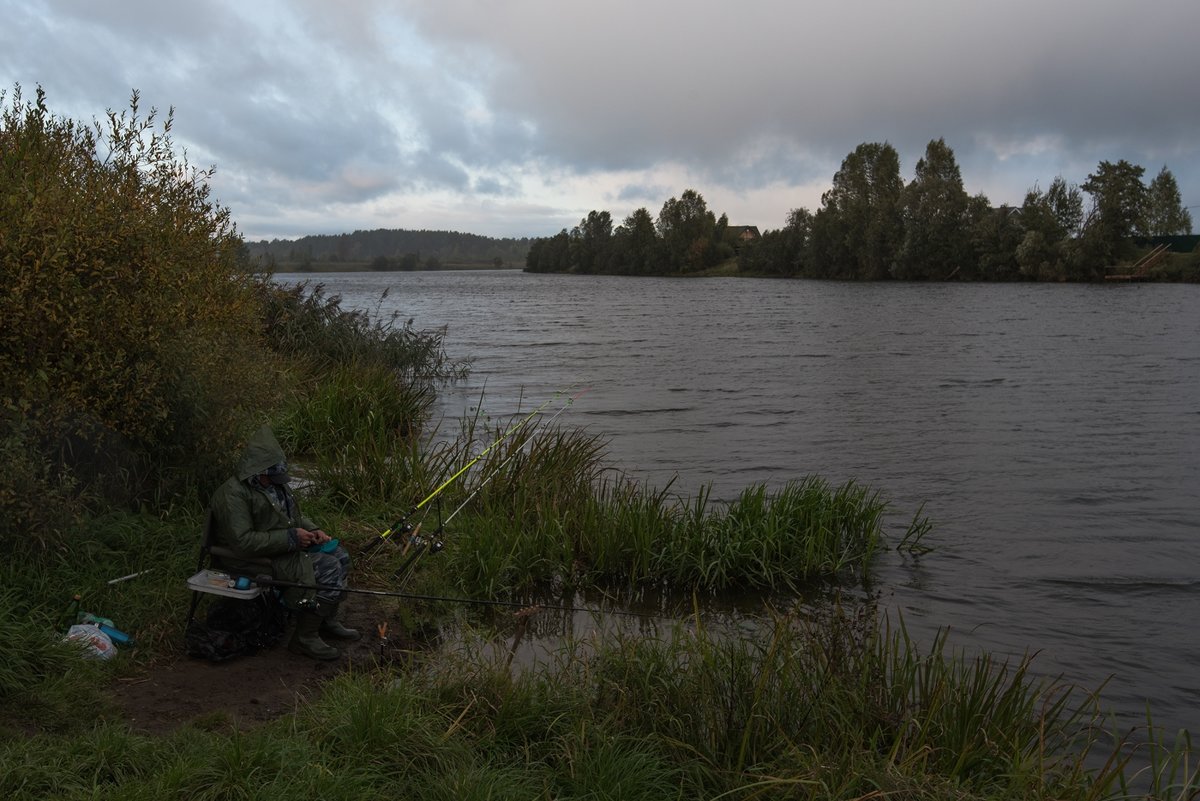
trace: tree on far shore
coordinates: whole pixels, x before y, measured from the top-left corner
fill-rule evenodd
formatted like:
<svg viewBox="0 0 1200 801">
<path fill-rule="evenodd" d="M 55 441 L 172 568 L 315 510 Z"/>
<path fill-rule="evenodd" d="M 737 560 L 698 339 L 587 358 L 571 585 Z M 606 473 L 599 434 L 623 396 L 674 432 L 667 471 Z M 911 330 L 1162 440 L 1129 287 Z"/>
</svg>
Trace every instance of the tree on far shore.
<svg viewBox="0 0 1200 801">
<path fill-rule="evenodd" d="M 1130 238 L 1137 233 L 1141 233 L 1145 212 L 1147 190 L 1141 179 L 1145 169 L 1122 159 L 1115 163 L 1101 161 L 1096 171 L 1089 176 L 1080 188 L 1092 197 L 1093 209 L 1084 226 L 1083 236 L 1085 251 L 1094 271 L 1106 265 L 1116 263 L 1127 249 Z"/>
<path fill-rule="evenodd" d="M 1165 164 L 1149 185 L 1146 197 L 1145 233 L 1150 236 L 1188 235 L 1192 233 L 1192 219 L 1188 210 L 1183 206 L 1180 192 L 1175 178 Z"/>
<path fill-rule="evenodd" d="M 900 209 L 903 185 L 897 151 L 889 143 L 863 143 L 844 159 L 833 179 L 833 187 L 822 196 L 822 208 L 816 213 L 813 223 L 813 264 L 820 277 L 876 280 L 890 277 L 892 266 L 903 237 L 903 222 Z"/>
<path fill-rule="evenodd" d="M 1096 280 L 1103 277 L 1105 268 L 1138 255 L 1137 236 L 1190 233 L 1191 217 L 1182 203 L 1174 177 L 1165 166 L 1149 187 L 1142 183 L 1143 167 L 1124 161 L 1102 161 L 1083 185 L 1070 184 L 1058 175 L 1044 192 L 1035 183 L 1020 206 L 992 207 L 985 194 L 968 195 L 952 149 L 940 138 L 929 142 L 910 183 L 904 184 L 897 152 L 888 142 L 862 143 L 846 156 L 815 214 L 805 209 L 792 209 L 783 228 L 765 230 L 752 242 L 731 241 L 728 215 L 711 212 L 698 192 L 691 188 L 665 202 L 657 218 L 641 207 L 614 229 L 608 212 L 593 211 L 572 230 L 533 242 L 525 265 L 530 272 L 598 272 L 628 275 L 659 275 L 696 273 L 735 255 L 739 272 L 753 275 L 854 280 Z M 1090 213 L 1084 215 L 1084 192 L 1090 197 Z"/>
<path fill-rule="evenodd" d="M 924 157 L 917 162 L 914 180 L 905 187 L 901 196 L 901 209 L 903 217 L 903 236 L 892 273 L 894 277 L 902 279 L 939 279 L 953 274 L 964 267 L 972 258 L 967 214 L 969 200 L 953 150 L 946 145 L 943 138 L 928 143 Z"/>
</svg>

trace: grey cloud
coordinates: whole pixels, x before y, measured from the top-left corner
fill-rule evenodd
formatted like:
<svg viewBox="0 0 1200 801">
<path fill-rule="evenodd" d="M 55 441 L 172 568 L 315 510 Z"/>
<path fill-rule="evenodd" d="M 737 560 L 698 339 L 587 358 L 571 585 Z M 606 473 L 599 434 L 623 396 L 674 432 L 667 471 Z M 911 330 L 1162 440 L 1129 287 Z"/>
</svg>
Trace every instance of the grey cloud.
<svg viewBox="0 0 1200 801">
<path fill-rule="evenodd" d="M 497 107 L 538 121 L 544 153 L 579 169 L 639 169 L 668 157 L 708 166 L 715 179 L 722 179 L 721 161 L 764 135 L 787 137 L 816 158 L 838 159 L 862 141 L 888 140 L 917 155 L 929 139 L 943 136 L 965 156 L 976 146 L 979 132 L 1059 136 L 1068 148 L 1087 147 L 1097 158 L 1134 156 L 1162 148 L 1179 150 L 1200 122 L 1200 106 L 1187 102 L 1200 64 L 1191 41 L 1200 6 L 1179 0 L 1152 3 L 1018 0 L 997 7 L 947 1 L 923 3 L 790 4 L 752 1 L 734 7 L 689 3 L 686 13 L 672 4 L 620 2 L 582 7 L 511 2 L 490 9 L 450 2 L 415 10 L 433 38 L 490 48 L 506 66 L 489 90 Z M 798 181 L 812 177 L 816 163 L 802 159 L 759 164 L 762 179 L 796 168 Z M 725 171 L 729 181 L 745 181 L 746 171 Z M 492 35 L 503 23 L 506 35 Z"/>
<path fill-rule="evenodd" d="M 622 187 L 614 199 L 624 204 L 637 204 L 646 205 L 656 202 L 660 203 L 672 194 L 673 189 L 659 185 L 629 184 Z"/>
<path fill-rule="evenodd" d="M 176 106 L 176 137 L 202 166 L 217 165 L 219 190 L 256 225 L 284 227 L 290 209 L 325 210 L 410 192 L 438 190 L 510 203 L 519 191 L 515 173 L 535 174 L 554 186 L 606 172 L 635 173 L 669 163 L 734 192 L 828 182 L 844 155 L 863 141 L 889 141 L 899 149 L 907 178 L 928 141 L 942 136 L 958 155 L 969 191 L 1017 194 L 1058 174 L 1078 184 L 1100 159 L 1128 158 L 1154 174 L 1165 162 L 1178 177 L 1186 202 L 1200 203 L 1200 105 L 1193 102 L 1200 61 L 1192 41 L 1200 16 L 1195 0 L 1014 0 L 998 6 L 948 0 L 793 3 L 780 0 L 745 0 L 735 5 L 707 0 L 615 0 L 588 5 L 519 0 L 500 3 L 400 0 L 266 0 L 255 4 L 202 0 L 181 5 L 142 0 L 112 2 L 0 0 L 0 85 L 46 86 L 52 110 L 86 118 L 124 105 L 132 88 L 142 90 L 144 105 Z M 644 186 L 635 176 L 614 199 L 654 207 L 686 187 Z M 524 212 L 503 211 L 516 227 L 578 217 L 577 210 L 541 208 L 534 198 Z M 481 225 L 494 223 L 480 207 Z"/>
</svg>

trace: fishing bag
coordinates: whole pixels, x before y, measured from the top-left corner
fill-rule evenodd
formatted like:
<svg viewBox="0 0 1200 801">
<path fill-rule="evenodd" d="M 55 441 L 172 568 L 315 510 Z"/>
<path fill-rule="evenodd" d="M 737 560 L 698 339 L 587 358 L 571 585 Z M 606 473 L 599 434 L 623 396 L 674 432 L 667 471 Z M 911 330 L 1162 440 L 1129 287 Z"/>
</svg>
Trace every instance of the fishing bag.
<svg viewBox="0 0 1200 801">
<path fill-rule="evenodd" d="M 216 662 L 221 662 L 238 656 L 254 654 L 277 643 L 283 634 L 286 622 L 283 607 L 274 593 L 264 593 L 248 600 L 220 597 L 211 603 L 204 621 L 194 618 L 189 621 L 185 634 L 186 650 L 189 656 Z"/>
</svg>

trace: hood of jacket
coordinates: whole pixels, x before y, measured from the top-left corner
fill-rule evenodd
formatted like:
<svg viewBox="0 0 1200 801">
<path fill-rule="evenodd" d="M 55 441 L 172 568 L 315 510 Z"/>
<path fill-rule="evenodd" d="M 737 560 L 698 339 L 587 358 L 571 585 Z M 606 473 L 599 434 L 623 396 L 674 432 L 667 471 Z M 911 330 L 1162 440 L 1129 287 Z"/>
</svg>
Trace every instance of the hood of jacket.
<svg viewBox="0 0 1200 801">
<path fill-rule="evenodd" d="M 285 460 L 283 451 L 269 425 L 264 425 L 248 440 L 239 460 L 236 475 L 241 482 L 251 477 L 264 473 L 268 468 Z"/>
</svg>

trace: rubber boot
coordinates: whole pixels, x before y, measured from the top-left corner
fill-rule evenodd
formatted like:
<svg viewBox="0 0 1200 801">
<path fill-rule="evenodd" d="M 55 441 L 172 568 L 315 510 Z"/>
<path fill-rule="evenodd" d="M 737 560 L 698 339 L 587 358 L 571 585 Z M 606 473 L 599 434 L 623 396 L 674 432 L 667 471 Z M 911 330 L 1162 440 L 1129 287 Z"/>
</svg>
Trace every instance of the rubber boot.
<svg viewBox="0 0 1200 801">
<path fill-rule="evenodd" d="M 305 610 L 298 614 L 294 633 L 288 645 L 291 652 L 319 660 L 327 661 L 337 659 L 340 655 L 340 650 L 324 642 L 318 634 L 323 620 L 316 612 Z"/>
<path fill-rule="evenodd" d="M 323 616 L 320 628 L 320 633 L 332 638 L 351 641 L 360 639 L 360 634 L 358 630 L 347 627 L 338 620 L 338 612 L 340 604 L 321 602 L 321 612 Z"/>
</svg>

